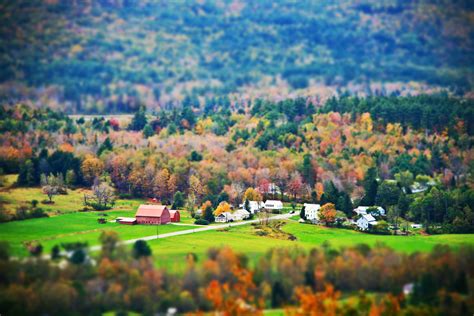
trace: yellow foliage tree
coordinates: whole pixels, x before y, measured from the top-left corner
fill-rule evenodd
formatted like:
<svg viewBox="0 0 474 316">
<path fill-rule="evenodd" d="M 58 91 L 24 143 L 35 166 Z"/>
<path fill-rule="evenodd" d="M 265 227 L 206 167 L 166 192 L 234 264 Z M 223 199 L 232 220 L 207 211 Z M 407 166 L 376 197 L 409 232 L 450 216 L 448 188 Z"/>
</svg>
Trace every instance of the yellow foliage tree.
<svg viewBox="0 0 474 316">
<path fill-rule="evenodd" d="M 327 225 L 328 225 L 335 222 L 336 214 L 336 209 L 334 204 L 332 203 L 325 203 L 321 208 L 319 212 L 319 219 Z"/>
<path fill-rule="evenodd" d="M 221 214 L 226 212 L 230 212 L 231 208 L 230 204 L 228 204 L 228 203 L 224 201 L 220 203 L 214 212 L 214 215 L 217 216 Z"/>
<path fill-rule="evenodd" d="M 253 188 L 249 188 L 245 191 L 244 196 L 244 200 L 255 201 L 262 201 L 262 197 L 260 193 Z"/>
<path fill-rule="evenodd" d="M 92 184 L 95 178 L 99 177 L 103 172 L 104 168 L 104 165 L 102 161 L 96 157 L 93 156 L 88 154 L 82 163 L 81 168 L 82 173 L 85 180 L 90 184 Z"/>
</svg>

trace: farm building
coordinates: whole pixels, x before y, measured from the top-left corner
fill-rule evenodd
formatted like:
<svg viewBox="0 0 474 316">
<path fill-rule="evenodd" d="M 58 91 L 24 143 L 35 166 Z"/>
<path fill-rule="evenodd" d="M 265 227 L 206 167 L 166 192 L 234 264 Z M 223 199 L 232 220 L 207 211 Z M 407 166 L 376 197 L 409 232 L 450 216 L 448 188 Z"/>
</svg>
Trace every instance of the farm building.
<svg viewBox="0 0 474 316">
<path fill-rule="evenodd" d="M 138 224 L 148 224 L 157 225 L 166 224 L 171 221 L 170 217 L 170 213 L 167 207 L 163 205 L 140 205 L 135 216 Z"/>
<path fill-rule="evenodd" d="M 263 202 L 259 201 L 249 201 L 249 206 L 250 212 L 254 214 L 258 212 L 263 208 L 265 207 L 265 204 Z M 242 209 L 245 209 L 245 202 L 241 204 L 238 206 Z"/>
<path fill-rule="evenodd" d="M 370 209 L 375 209 L 377 210 L 379 214 L 378 215 L 385 216 L 385 211 L 382 207 L 378 206 L 359 206 L 353 211 L 358 215 L 360 215 L 367 214 L 367 210 Z M 378 214 L 374 214 L 376 215 Z"/>
<path fill-rule="evenodd" d="M 173 222 L 180 222 L 180 212 L 177 210 L 171 210 L 169 211 L 170 213 L 170 221 Z"/>
<path fill-rule="evenodd" d="M 136 218 L 120 217 L 119 216 L 115 221 L 121 224 L 130 225 L 135 225 L 137 222 Z"/>
<path fill-rule="evenodd" d="M 279 210 L 283 209 L 283 203 L 279 200 L 267 200 L 265 203 L 265 208 L 269 210 Z"/>
<path fill-rule="evenodd" d="M 316 223 L 319 219 L 319 210 L 321 207 L 321 205 L 319 204 L 313 204 L 305 203 L 304 206 L 304 212 L 306 220 L 308 220 L 314 223 Z"/>
<path fill-rule="evenodd" d="M 360 230 L 367 230 L 371 227 L 369 226 L 377 225 L 377 222 L 373 216 L 369 214 L 362 214 L 360 218 L 356 221 L 356 225 L 358 226 Z"/>
<path fill-rule="evenodd" d="M 231 213 L 229 212 L 226 212 L 222 213 L 217 216 L 215 216 L 215 222 L 219 222 L 223 223 L 231 221 L 233 221 L 233 217 Z"/>
<path fill-rule="evenodd" d="M 234 221 L 238 221 L 243 220 L 249 218 L 250 214 L 249 212 L 244 209 L 239 209 L 232 213 L 232 218 L 233 216 Z"/>
</svg>

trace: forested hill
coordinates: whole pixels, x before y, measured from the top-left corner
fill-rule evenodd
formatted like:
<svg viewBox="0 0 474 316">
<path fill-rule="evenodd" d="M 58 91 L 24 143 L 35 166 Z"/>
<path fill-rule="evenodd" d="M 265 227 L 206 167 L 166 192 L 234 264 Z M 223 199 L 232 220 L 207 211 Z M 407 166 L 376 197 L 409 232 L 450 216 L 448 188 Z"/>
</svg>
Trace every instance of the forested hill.
<svg viewBox="0 0 474 316">
<path fill-rule="evenodd" d="M 399 90 L 446 88 L 459 95 L 471 92 L 473 87 L 474 39 L 472 28 L 473 4 L 468 0 L 450 0 L 388 1 L 372 0 L 324 1 L 197 1 L 107 0 L 97 1 L 20 0 L 0 2 L 0 101 L 30 100 L 74 112 L 126 112 L 134 110 L 141 104 L 154 107 L 182 100 L 188 95 L 193 102 L 205 102 L 204 97 L 235 95 L 275 96 L 276 92 L 313 93 L 322 87 L 368 93 L 378 86 L 379 92 Z"/>
</svg>

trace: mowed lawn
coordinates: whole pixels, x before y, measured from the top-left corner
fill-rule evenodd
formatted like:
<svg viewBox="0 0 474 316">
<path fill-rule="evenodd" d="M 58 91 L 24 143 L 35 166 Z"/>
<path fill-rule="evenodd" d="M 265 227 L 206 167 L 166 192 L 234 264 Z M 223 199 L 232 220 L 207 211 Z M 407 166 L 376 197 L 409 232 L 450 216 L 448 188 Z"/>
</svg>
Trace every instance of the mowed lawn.
<svg viewBox="0 0 474 316">
<path fill-rule="evenodd" d="M 113 222 L 107 222 L 106 224 L 99 224 L 97 220 L 103 212 L 77 212 L 45 218 L 31 219 L 20 221 L 16 221 L 0 224 L 0 240 L 9 242 L 13 255 L 20 256 L 28 255 L 24 243 L 30 241 L 38 241 L 43 245 L 45 253 L 49 253 L 52 247 L 57 244 L 71 242 L 87 242 L 90 246 L 99 244 L 99 237 L 103 230 L 107 230 L 116 231 L 122 240 L 130 239 L 154 235 L 157 233 L 157 227 L 147 225 L 124 225 Z M 193 227 L 187 226 L 163 225 L 158 227 L 159 234 L 188 229 Z M 108 221 L 112 220 L 119 216 L 134 216 L 135 211 L 106 211 Z"/>
<path fill-rule="evenodd" d="M 417 251 L 424 252 L 431 250 L 436 244 L 445 244 L 457 249 L 462 244 L 474 245 L 474 235 L 464 234 L 455 235 L 411 236 L 391 236 L 373 235 L 342 229 L 320 227 L 315 225 L 301 224 L 290 220 L 283 228 L 283 230 L 296 236 L 297 241 L 283 240 L 259 236 L 253 234 L 253 227 L 249 225 L 237 227 L 224 231 L 210 231 L 187 235 L 177 236 L 164 239 L 150 241 L 149 243 L 152 248 L 156 264 L 161 267 L 165 267 L 176 272 L 181 272 L 185 267 L 185 258 L 188 253 L 193 253 L 197 255 L 200 262 L 206 258 L 207 249 L 214 247 L 218 248 L 228 246 L 237 252 L 246 254 L 253 264 L 271 248 L 280 247 L 297 247 L 308 249 L 319 246 L 326 242 L 335 248 L 351 246 L 362 243 L 372 246 L 379 242 L 384 244 L 398 251 L 412 253 Z"/>
</svg>

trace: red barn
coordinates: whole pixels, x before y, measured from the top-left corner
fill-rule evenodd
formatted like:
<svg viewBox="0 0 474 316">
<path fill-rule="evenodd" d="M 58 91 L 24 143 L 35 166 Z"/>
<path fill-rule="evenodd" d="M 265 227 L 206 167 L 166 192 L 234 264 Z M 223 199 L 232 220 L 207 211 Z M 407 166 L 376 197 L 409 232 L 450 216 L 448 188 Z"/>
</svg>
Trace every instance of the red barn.
<svg viewBox="0 0 474 316">
<path fill-rule="evenodd" d="M 170 211 L 171 222 L 180 222 L 180 214 L 178 210 L 170 210 L 169 213 Z"/>
<path fill-rule="evenodd" d="M 140 205 L 135 216 L 138 224 L 147 224 L 158 225 L 165 224 L 170 222 L 170 213 L 167 207 L 163 205 Z"/>
</svg>

